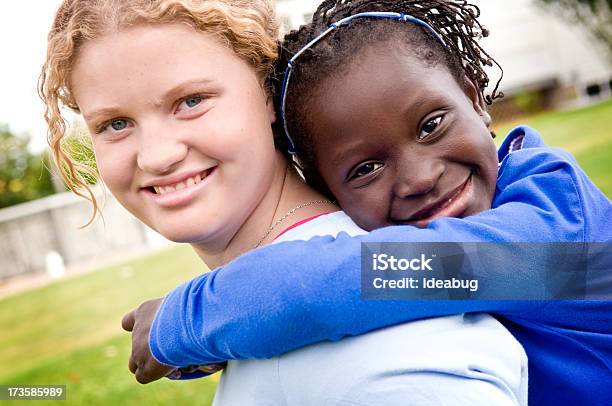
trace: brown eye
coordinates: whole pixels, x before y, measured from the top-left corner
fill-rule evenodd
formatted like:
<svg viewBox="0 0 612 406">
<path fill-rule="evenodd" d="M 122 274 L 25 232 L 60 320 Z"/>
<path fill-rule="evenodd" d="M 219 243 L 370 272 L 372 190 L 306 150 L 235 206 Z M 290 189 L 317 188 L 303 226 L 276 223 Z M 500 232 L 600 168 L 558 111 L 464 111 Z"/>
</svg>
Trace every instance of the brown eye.
<svg viewBox="0 0 612 406">
<path fill-rule="evenodd" d="M 367 175 L 371 173 L 375 172 L 381 168 L 382 168 L 383 164 L 379 162 L 368 162 L 361 165 L 354 170 L 352 176 L 350 176 L 350 179 L 356 179 Z"/>
<path fill-rule="evenodd" d="M 417 137 L 418 141 L 423 141 L 427 139 L 437 128 L 441 122 L 442 120 L 442 116 L 439 116 L 429 120 L 422 126 L 419 134 Z"/>
</svg>

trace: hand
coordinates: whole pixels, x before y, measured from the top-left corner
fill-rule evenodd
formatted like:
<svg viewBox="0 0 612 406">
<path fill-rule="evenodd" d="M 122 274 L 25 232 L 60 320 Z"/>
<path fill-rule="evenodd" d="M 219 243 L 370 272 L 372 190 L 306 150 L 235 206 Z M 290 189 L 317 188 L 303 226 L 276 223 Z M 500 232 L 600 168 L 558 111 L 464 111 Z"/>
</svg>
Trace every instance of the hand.
<svg viewBox="0 0 612 406">
<path fill-rule="evenodd" d="M 166 377 L 172 380 L 187 379 L 192 379 L 201 378 L 221 371 L 227 367 L 227 362 L 220 363 L 210 364 L 199 366 L 194 366 L 182 367 L 177 369 Z"/>
<path fill-rule="evenodd" d="M 129 369 L 135 376 L 137 381 L 142 384 L 150 383 L 163 377 L 174 374 L 177 369 L 176 367 L 161 364 L 155 360 L 150 351 L 149 342 L 149 333 L 157 311 L 163 299 L 160 298 L 144 302 L 136 309 L 126 314 L 122 320 L 122 326 L 125 331 L 132 332 L 132 350 L 129 362 Z"/>
<path fill-rule="evenodd" d="M 226 362 L 210 364 L 199 366 L 197 369 L 210 374 L 213 374 L 220 371 L 224 370 L 227 366 L 227 360 Z"/>
</svg>

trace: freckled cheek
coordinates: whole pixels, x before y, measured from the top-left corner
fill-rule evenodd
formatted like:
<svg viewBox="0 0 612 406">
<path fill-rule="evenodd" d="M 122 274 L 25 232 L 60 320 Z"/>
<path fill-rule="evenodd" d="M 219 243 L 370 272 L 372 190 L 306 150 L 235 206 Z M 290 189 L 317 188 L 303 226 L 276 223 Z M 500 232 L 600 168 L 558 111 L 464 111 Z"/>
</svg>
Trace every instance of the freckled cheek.
<svg viewBox="0 0 612 406">
<path fill-rule="evenodd" d="M 98 147 L 94 146 L 98 170 L 103 181 L 111 190 L 115 194 L 119 194 L 123 189 L 128 189 L 131 185 L 134 173 L 134 169 L 130 163 L 135 161 L 130 158 L 130 154 L 126 153 L 125 149 L 118 148 Z"/>
<path fill-rule="evenodd" d="M 212 157 L 224 160 L 232 160 L 244 154 L 255 155 L 274 147 L 272 131 L 270 122 L 263 119 L 261 109 L 249 108 L 238 106 L 234 113 L 219 109 L 212 115 L 206 118 L 206 127 L 197 128 L 200 134 L 199 144 L 202 150 L 209 150 Z"/>
<path fill-rule="evenodd" d="M 215 140 L 208 144 L 205 154 L 221 163 L 233 163 L 240 167 L 247 166 L 255 172 L 272 165 L 274 159 L 275 149 L 271 133 L 254 129 L 240 128 L 234 131 L 230 134 L 222 134 Z"/>
</svg>

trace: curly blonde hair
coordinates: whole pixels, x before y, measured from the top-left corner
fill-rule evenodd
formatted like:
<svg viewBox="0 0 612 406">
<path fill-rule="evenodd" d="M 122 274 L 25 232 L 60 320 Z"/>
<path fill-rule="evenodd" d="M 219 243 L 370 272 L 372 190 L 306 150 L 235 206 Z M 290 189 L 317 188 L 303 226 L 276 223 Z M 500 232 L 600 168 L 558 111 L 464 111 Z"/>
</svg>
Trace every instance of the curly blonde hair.
<svg viewBox="0 0 612 406">
<path fill-rule="evenodd" d="M 65 0 L 59 8 L 48 36 L 48 46 L 46 58 L 39 80 L 39 94 L 46 106 L 45 116 L 48 126 L 48 141 L 61 176 L 72 191 L 92 203 L 93 213 L 86 226 L 93 222 L 100 209 L 95 197 L 86 180 L 95 177 L 95 169 L 72 158 L 63 141 L 66 133 L 67 123 L 61 112 L 63 106 L 79 113 L 79 108 L 70 90 L 69 76 L 80 49 L 87 41 L 139 24 L 154 24 L 185 23 L 197 30 L 211 34 L 220 40 L 253 68 L 264 86 L 278 54 L 277 47 L 278 28 L 270 0 Z"/>
</svg>

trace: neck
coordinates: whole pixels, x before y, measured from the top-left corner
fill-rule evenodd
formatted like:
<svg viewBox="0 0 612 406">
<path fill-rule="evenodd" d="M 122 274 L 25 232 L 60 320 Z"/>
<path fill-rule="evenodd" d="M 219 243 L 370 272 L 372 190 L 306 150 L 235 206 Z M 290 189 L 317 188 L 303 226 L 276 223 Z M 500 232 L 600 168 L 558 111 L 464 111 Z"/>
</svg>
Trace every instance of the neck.
<svg viewBox="0 0 612 406">
<path fill-rule="evenodd" d="M 212 269 L 228 262 L 240 255 L 252 249 L 261 241 L 260 246 L 270 243 L 286 228 L 300 221 L 319 214 L 336 211 L 340 208 L 330 203 L 315 203 L 299 208 L 281 223 L 274 227 L 270 233 L 266 234 L 275 223 L 294 208 L 314 201 L 327 200 L 324 196 L 310 188 L 299 175 L 288 163 L 281 153 L 276 153 L 273 177 L 268 189 L 250 215 L 234 235 L 213 247 L 210 243 L 202 244 L 192 244 L 196 252 L 205 263 Z M 263 235 L 267 236 L 262 241 Z"/>
</svg>

